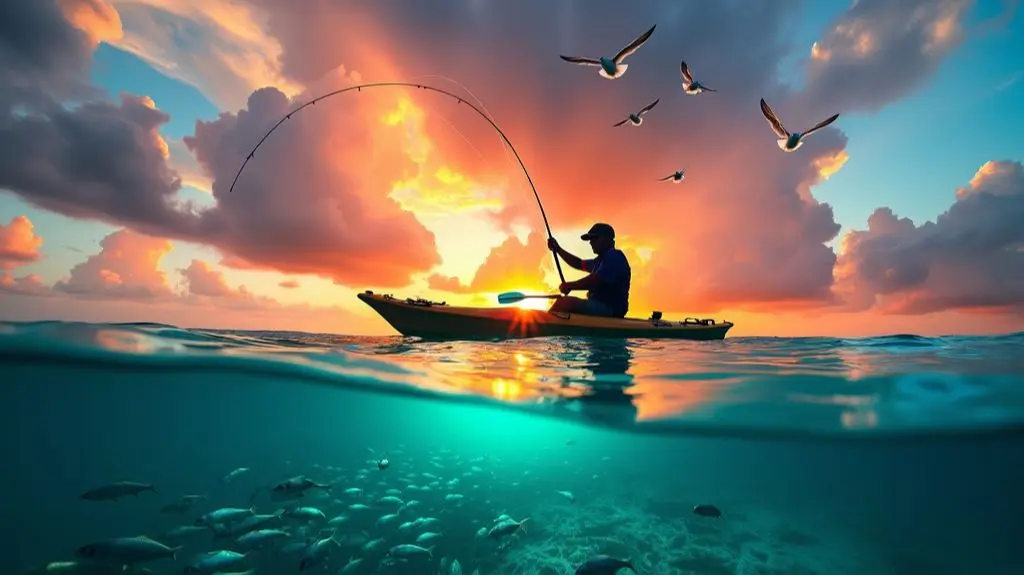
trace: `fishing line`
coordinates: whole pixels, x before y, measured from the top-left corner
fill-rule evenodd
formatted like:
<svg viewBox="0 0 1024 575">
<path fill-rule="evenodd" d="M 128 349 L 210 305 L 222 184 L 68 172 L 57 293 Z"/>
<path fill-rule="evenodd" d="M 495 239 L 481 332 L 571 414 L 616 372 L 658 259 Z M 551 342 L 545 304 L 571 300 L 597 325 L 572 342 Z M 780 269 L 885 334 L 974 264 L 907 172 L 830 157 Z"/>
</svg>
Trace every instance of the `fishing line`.
<svg viewBox="0 0 1024 575">
<path fill-rule="evenodd" d="M 427 74 L 413 77 L 409 80 L 414 80 L 428 78 L 434 78 L 448 81 L 461 88 L 474 100 L 476 105 L 487 114 L 488 117 L 493 120 L 493 116 L 479 97 L 466 86 L 454 79 L 443 75 L 435 74 Z M 512 159 L 509 155 L 509 148 L 501 138 L 499 138 L 507 162 L 511 163 Z"/>
<path fill-rule="evenodd" d="M 553 239 L 553 235 L 538 192 L 528 171 L 513 144 L 491 117 L 474 104 L 462 97 L 444 89 L 422 84 L 406 82 L 378 82 L 355 85 L 329 92 L 303 103 L 276 122 L 260 139 L 247 155 L 235 176 L 228 192 L 232 192 L 242 172 L 257 150 L 269 137 L 276 129 L 297 113 L 326 99 L 352 91 L 360 91 L 364 89 L 386 87 L 399 87 L 416 88 L 441 94 L 455 99 L 458 103 L 467 105 L 474 112 L 488 122 L 501 138 L 503 142 L 513 153 L 528 182 L 537 202 L 549 239 Z M 556 251 L 552 250 L 557 270 L 561 281 L 565 280 Z"/>
</svg>

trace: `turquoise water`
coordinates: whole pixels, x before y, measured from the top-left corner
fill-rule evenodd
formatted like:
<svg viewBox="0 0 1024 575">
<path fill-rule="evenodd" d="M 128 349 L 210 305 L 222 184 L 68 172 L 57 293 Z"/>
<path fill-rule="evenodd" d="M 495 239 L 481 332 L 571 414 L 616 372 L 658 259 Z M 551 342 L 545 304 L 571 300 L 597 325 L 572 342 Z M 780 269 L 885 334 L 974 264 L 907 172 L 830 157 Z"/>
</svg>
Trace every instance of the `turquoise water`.
<svg viewBox="0 0 1024 575">
<path fill-rule="evenodd" d="M 329 555 L 306 573 L 451 574 L 455 559 L 466 574 L 567 574 L 599 552 L 630 559 L 641 574 L 783 574 L 1014 575 L 1024 572 L 1019 545 L 1024 535 L 1024 334 L 988 337 L 834 339 L 732 338 L 719 342 L 687 342 L 548 339 L 496 342 L 427 342 L 398 338 L 356 338 L 314 334 L 181 330 L 167 325 L 0 324 L 0 372 L 3 473 L 0 477 L 5 551 L 0 573 L 24 573 L 55 561 L 74 561 L 76 548 L 107 538 L 143 535 L 182 548 L 176 557 L 137 565 L 157 575 L 180 573 L 203 552 L 240 546 L 205 529 L 178 541 L 168 532 L 220 507 L 253 508 L 258 515 L 309 505 L 338 520 Z M 237 570 L 259 575 L 298 573 L 306 542 L 325 536 L 325 520 L 275 519 L 288 538 L 267 549 L 251 552 Z M 158 490 L 113 501 L 83 501 L 80 493 L 116 481 L 148 482 Z M 268 488 L 298 474 L 332 487 L 287 501 L 270 498 Z M 429 531 L 439 533 L 428 556 L 397 561 L 387 550 Z M 501 541 L 477 535 L 505 513 L 528 527 Z M 397 510 L 381 498 L 390 492 L 405 502 L 419 500 L 390 523 L 379 518 Z M 194 507 L 174 513 L 160 511 L 186 493 L 205 496 Z M 83 561 L 77 573 L 121 573 L 119 565 Z M 723 517 L 703 517 L 692 512 L 696 504 L 715 504 Z M 438 522 L 399 529 L 398 524 L 428 517 Z M 373 463 L 383 456 L 391 462 L 385 470 Z M 228 481 L 223 478 L 237 468 L 249 468 Z"/>
</svg>

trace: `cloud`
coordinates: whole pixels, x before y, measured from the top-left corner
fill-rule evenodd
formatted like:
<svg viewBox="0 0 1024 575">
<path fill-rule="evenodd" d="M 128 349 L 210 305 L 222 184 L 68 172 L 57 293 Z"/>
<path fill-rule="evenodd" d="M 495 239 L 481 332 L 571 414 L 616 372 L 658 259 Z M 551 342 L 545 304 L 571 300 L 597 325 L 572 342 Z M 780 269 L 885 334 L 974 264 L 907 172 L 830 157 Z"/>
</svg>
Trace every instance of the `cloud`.
<svg viewBox="0 0 1024 575">
<path fill-rule="evenodd" d="M 274 85 L 290 96 L 301 92 L 301 87 L 281 75 L 278 62 L 281 49 L 276 40 L 264 33 L 265 22 L 262 11 L 246 3 L 232 0 L 112 0 L 123 23 L 124 35 L 110 43 L 138 56 L 165 74 L 195 86 L 213 101 L 223 107 L 232 109 L 242 105 L 254 89 Z"/>
<path fill-rule="evenodd" d="M 964 19 L 974 0 L 857 0 L 852 7 L 833 22 L 827 32 L 812 46 L 807 67 L 807 88 L 803 98 L 822 113 L 862 111 L 875 111 L 923 86 L 945 60 L 965 40 Z"/>
<path fill-rule="evenodd" d="M 201 260 L 193 259 L 187 267 L 177 270 L 173 279 L 161 269 L 162 260 L 173 249 L 170 241 L 122 229 L 106 236 L 100 243 L 101 250 L 72 268 L 68 277 L 47 286 L 37 274 L 16 277 L 0 272 L 0 304 L 6 319 L 28 320 L 49 318 L 58 309 L 62 318 L 90 321 L 158 321 L 183 326 L 217 327 L 225 324 L 244 329 L 305 328 L 311 331 L 345 330 L 366 321 L 357 315 L 333 306 L 286 305 L 272 298 L 256 294 L 243 285 L 231 287 L 222 271 Z"/>
<path fill-rule="evenodd" d="M 1024 310 L 1024 193 L 1024 170 L 1018 161 L 990 161 L 981 167 L 967 186 L 956 190 L 956 202 L 934 221 L 917 226 L 908 218 L 898 218 L 889 208 L 879 208 L 869 218 L 867 230 L 850 232 L 844 237 L 837 271 L 839 287 L 848 305 L 855 309 L 878 308 L 890 313 L 919 314 L 955 309 L 990 311 L 1016 308 L 1018 313 Z"/>
<path fill-rule="evenodd" d="M 279 282 L 278 286 L 282 288 L 289 289 L 295 289 L 300 287 L 300 283 L 295 280 L 285 280 L 280 282 Z"/>
<path fill-rule="evenodd" d="M 5 226 L 0 223 L 0 270 L 11 269 L 32 263 L 40 259 L 40 248 L 43 243 L 43 239 L 35 233 L 33 223 L 25 216 L 16 216 Z"/>
<path fill-rule="evenodd" d="M 53 287 L 57 291 L 86 298 L 166 301 L 176 296 L 159 266 L 164 257 L 172 250 L 172 243 L 166 239 L 147 236 L 123 228 L 106 236 L 100 243 L 101 251 L 72 268 L 68 278 L 57 282 Z"/>
<path fill-rule="evenodd" d="M 471 294 L 485 292 L 499 292 L 514 288 L 540 290 L 544 289 L 541 272 L 550 254 L 546 246 L 546 237 L 536 233 L 531 233 L 524 244 L 516 235 L 509 236 L 502 244 L 492 249 L 485 261 L 478 269 L 468 285 L 464 285 L 455 278 L 433 273 L 428 278 L 428 287 L 435 290 L 461 294 Z"/>
</svg>

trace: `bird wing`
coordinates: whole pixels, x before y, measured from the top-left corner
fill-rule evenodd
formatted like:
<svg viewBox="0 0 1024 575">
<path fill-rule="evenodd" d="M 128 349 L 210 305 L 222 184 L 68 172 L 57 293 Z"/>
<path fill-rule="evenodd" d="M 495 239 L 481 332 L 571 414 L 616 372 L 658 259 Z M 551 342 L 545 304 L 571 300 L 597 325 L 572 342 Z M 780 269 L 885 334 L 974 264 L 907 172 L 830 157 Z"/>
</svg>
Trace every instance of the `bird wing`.
<svg viewBox="0 0 1024 575">
<path fill-rule="evenodd" d="M 599 59 L 580 57 L 572 56 L 560 55 L 560 58 L 568 62 L 576 64 L 592 66 L 601 66 Z"/>
<path fill-rule="evenodd" d="M 640 110 L 637 115 L 642 116 L 651 110 L 659 103 L 660 99 L 661 98 L 657 99 Z"/>
<path fill-rule="evenodd" d="M 804 131 L 803 136 L 807 136 L 829 125 L 835 121 L 839 117 L 839 113 L 834 115 L 819 123 L 805 132 Z"/>
<path fill-rule="evenodd" d="M 680 61 L 680 70 L 684 80 L 688 84 L 693 84 L 693 78 L 691 74 L 685 61 Z"/>
<path fill-rule="evenodd" d="M 626 123 L 629 119 L 628 116 L 627 118 L 615 124 L 613 124 L 613 127 L 617 127 L 622 125 Z"/>
<path fill-rule="evenodd" d="M 716 89 L 712 89 L 706 86 L 702 86 L 703 90 L 711 92 L 717 92 L 717 90 Z"/>
<path fill-rule="evenodd" d="M 621 63 L 624 59 L 633 53 L 649 39 L 656 27 L 656 24 L 624 48 L 613 58 L 616 63 Z"/>
<path fill-rule="evenodd" d="M 656 181 L 666 181 L 675 177 L 675 175 L 674 173 L 658 180 Z"/>
<path fill-rule="evenodd" d="M 762 97 L 760 101 L 760 106 L 763 114 L 769 123 L 774 133 L 781 138 L 788 138 L 790 135 L 770 106 L 769 106 Z"/>
</svg>

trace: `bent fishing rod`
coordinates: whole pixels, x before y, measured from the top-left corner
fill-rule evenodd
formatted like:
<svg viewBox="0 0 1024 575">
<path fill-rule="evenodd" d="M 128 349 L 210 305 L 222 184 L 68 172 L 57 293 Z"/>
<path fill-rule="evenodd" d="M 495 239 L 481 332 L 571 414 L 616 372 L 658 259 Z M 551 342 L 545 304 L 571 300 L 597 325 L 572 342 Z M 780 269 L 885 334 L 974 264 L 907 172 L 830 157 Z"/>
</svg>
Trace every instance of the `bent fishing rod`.
<svg viewBox="0 0 1024 575">
<path fill-rule="evenodd" d="M 502 130 L 489 116 L 472 103 L 457 95 L 444 89 L 422 84 L 406 82 L 378 82 L 355 85 L 332 91 L 312 99 L 302 104 L 284 116 L 273 125 L 257 143 L 248 154 L 236 174 L 229 190 L 231 192 L 248 162 L 253 158 L 256 151 L 269 137 L 276 129 L 298 112 L 323 100 L 352 91 L 360 91 L 365 88 L 396 87 L 411 87 L 438 93 L 453 98 L 460 104 L 465 104 L 478 115 L 487 121 L 494 129 L 513 153 L 526 178 L 538 204 L 549 239 L 553 239 L 553 235 L 537 190 L 520 156 L 512 143 Z M 556 250 L 551 249 L 561 282 L 565 284 L 565 279 Z"/>
</svg>

